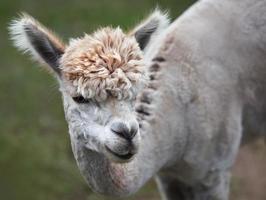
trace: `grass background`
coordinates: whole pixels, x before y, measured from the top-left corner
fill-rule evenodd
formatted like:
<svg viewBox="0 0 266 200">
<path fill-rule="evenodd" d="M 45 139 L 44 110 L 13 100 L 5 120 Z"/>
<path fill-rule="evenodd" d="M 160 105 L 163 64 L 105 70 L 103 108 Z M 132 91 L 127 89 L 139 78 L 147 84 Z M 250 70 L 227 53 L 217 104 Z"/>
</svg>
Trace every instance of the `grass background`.
<svg viewBox="0 0 266 200">
<path fill-rule="evenodd" d="M 168 9 L 173 19 L 195 1 L 191 0 L 102 0 L 47 0 L 43 1 L 31 0 L 0 0 L 0 117 L 0 200 L 92 200 L 109 199 L 92 193 L 80 175 L 77 168 L 72 155 L 67 129 L 56 81 L 34 63 L 19 53 L 12 46 L 8 38 L 7 26 L 11 19 L 17 16 L 19 12 L 24 11 L 34 16 L 44 24 L 57 32 L 67 42 L 68 38 L 82 36 L 84 32 L 90 33 L 97 28 L 108 25 L 119 26 L 126 30 L 132 27 L 158 5 L 164 9 Z M 246 147 L 240 155 L 235 170 L 232 188 L 232 199 L 251 200 L 265 200 L 266 180 L 262 178 L 266 171 L 265 146 L 259 141 L 251 147 Z M 150 182 L 137 194 L 127 199 L 147 200 L 148 199 L 159 200 L 159 195 L 155 188 L 154 182 Z"/>
</svg>

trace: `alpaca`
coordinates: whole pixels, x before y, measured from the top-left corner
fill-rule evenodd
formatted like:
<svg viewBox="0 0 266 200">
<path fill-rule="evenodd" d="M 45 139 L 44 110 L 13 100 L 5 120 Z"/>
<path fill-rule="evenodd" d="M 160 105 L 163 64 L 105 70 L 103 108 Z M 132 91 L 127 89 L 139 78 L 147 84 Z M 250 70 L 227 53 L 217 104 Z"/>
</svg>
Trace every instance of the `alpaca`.
<svg viewBox="0 0 266 200">
<path fill-rule="evenodd" d="M 113 196 L 126 196 L 134 193 L 154 176 L 163 200 L 183 199 L 192 200 L 228 200 L 230 172 L 243 136 L 250 132 L 264 133 L 265 129 L 266 97 L 265 93 L 266 61 L 266 2 L 262 0 L 200 0 L 180 17 L 170 25 L 167 15 L 157 10 L 130 32 L 126 34 L 119 28 L 104 28 L 78 39 L 72 39 L 67 46 L 54 34 L 31 17 L 25 14 L 11 23 L 10 33 L 16 47 L 22 51 L 30 53 L 33 59 L 45 64 L 58 80 L 63 98 L 66 119 L 68 123 L 72 149 L 79 169 L 90 187 L 96 192 Z"/>
</svg>

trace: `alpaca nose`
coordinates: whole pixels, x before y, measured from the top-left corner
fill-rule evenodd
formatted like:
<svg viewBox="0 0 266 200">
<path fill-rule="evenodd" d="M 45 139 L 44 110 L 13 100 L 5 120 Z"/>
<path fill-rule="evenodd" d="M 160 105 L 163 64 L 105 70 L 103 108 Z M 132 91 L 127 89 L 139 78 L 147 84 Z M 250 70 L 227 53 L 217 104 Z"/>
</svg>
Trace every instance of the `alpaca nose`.
<svg viewBox="0 0 266 200">
<path fill-rule="evenodd" d="M 112 132 L 113 132 L 118 135 L 128 140 L 132 140 L 137 133 L 138 131 L 138 125 L 135 123 L 129 126 L 131 127 L 128 127 L 125 123 L 121 122 L 114 122 L 113 124 L 112 122 L 111 128 Z"/>
</svg>

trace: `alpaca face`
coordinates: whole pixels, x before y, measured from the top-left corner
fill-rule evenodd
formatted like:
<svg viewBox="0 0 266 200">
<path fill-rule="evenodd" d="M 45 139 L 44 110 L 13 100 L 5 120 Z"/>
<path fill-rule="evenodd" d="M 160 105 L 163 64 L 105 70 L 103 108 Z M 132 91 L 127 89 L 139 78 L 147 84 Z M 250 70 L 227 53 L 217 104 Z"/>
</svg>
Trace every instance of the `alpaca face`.
<svg viewBox="0 0 266 200">
<path fill-rule="evenodd" d="M 139 144 L 139 138 L 138 123 L 135 116 L 134 103 L 137 93 L 144 84 L 145 80 L 145 65 L 143 61 L 142 53 L 136 40 L 133 36 L 127 36 L 119 29 L 105 28 L 95 32 L 93 35 L 86 35 L 82 38 L 74 40 L 70 43 L 60 61 L 61 76 L 60 77 L 61 89 L 64 99 L 64 106 L 66 115 L 69 125 L 71 134 L 74 139 L 82 138 L 85 146 L 92 150 L 102 153 L 114 161 L 122 162 L 130 160 L 137 152 Z"/>
<path fill-rule="evenodd" d="M 97 152 L 102 153 L 113 161 L 118 162 L 122 162 L 129 161 L 137 152 L 139 145 L 139 138 L 140 140 L 138 125 L 134 112 L 134 99 L 127 99 L 119 100 L 115 97 L 111 96 L 107 97 L 106 101 L 99 102 L 93 99 L 85 99 L 81 97 L 76 98 L 71 96 L 68 91 L 65 91 L 65 86 L 62 90 L 64 102 L 64 107 L 72 140 L 77 143 L 80 142 L 89 149 Z"/>
<path fill-rule="evenodd" d="M 135 113 L 134 106 L 136 97 L 140 90 L 145 86 L 146 78 L 146 66 L 144 62 L 143 56 L 150 41 L 155 40 L 155 36 L 168 25 L 167 17 L 156 10 L 150 17 L 136 28 L 129 34 L 124 34 L 120 28 L 107 28 L 101 29 L 90 35 L 85 34 L 83 38 L 72 39 L 68 45 L 64 45 L 54 34 L 30 16 L 24 14 L 20 19 L 13 21 L 10 27 L 10 33 L 16 47 L 23 51 L 31 54 L 34 59 L 47 65 L 57 78 L 63 98 L 65 113 L 69 128 L 73 148 L 79 144 L 90 150 L 98 152 L 115 162 L 128 162 L 137 153 L 140 141 L 139 128 Z"/>
</svg>

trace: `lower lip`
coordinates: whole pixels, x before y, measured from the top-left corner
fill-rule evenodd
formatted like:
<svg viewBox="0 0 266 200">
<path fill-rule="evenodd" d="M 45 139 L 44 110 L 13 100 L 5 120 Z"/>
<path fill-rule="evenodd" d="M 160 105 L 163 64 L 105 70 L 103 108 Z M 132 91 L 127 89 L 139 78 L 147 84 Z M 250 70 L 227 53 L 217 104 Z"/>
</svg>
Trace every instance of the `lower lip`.
<svg viewBox="0 0 266 200">
<path fill-rule="evenodd" d="M 123 160 L 128 160 L 132 158 L 134 154 L 130 153 L 129 153 L 125 155 L 120 155 L 114 152 L 109 148 L 106 146 L 105 145 L 106 150 L 110 153 L 114 155 L 120 159 Z"/>
</svg>

